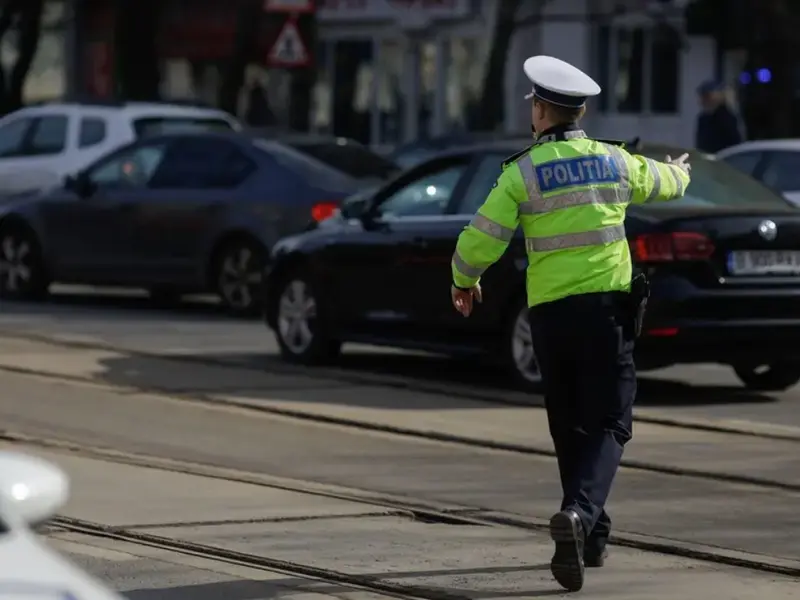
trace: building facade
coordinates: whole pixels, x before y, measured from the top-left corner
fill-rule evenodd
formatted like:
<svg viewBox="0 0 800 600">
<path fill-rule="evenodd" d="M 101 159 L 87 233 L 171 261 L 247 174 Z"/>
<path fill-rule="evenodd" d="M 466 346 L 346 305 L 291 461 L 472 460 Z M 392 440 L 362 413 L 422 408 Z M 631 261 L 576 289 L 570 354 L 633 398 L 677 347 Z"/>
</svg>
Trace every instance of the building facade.
<svg viewBox="0 0 800 600">
<path fill-rule="evenodd" d="M 381 148 L 413 139 L 472 128 L 480 100 L 497 9 L 496 0 L 317 0 L 317 39 L 313 50 L 316 73 L 310 120 L 313 131 L 351 136 Z M 697 107 L 695 89 L 701 81 L 721 73 L 712 38 L 675 35 L 683 30 L 681 10 L 654 12 L 662 3 L 651 0 L 548 0 L 539 13 L 521 11 L 511 41 L 504 83 L 504 129 L 510 133 L 529 130 L 531 104 L 522 98 L 531 88 L 520 66 L 532 54 L 548 54 L 567 60 L 595 76 L 605 92 L 591 102 L 584 126 L 597 136 L 623 138 L 639 136 L 647 140 L 686 145 L 692 144 Z M 69 5 L 79 6 L 74 0 L 48 0 L 44 35 L 25 88 L 27 101 L 59 97 L 69 92 L 109 93 L 111 60 L 108 55 L 109 18 L 103 10 L 89 11 L 87 7 L 108 5 L 108 0 L 83 0 L 83 18 L 78 20 Z M 162 93 L 166 97 L 195 97 L 213 102 L 226 55 L 223 42 L 233 35 L 234 18 L 219 11 L 235 12 L 235 2 L 223 4 L 200 0 L 191 6 L 215 5 L 213 18 L 200 18 L 198 9 L 184 12 L 196 21 L 183 37 L 173 35 L 169 53 L 164 56 Z M 292 100 L 291 72 L 255 64 L 248 69 L 247 86 L 257 83 L 265 87 L 276 124 L 283 123 Z M 13 59 L 13 41 L 6 40 L 1 50 L 4 64 Z M 729 60 L 725 74 L 734 82 L 738 68 Z M 182 57 L 178 42 L 193 50 Z M 614 11 L 625 3 L 628 11 Z M 522 2 L 532 12 L 534 3 Z"/>
<path fill-rule="evenodd" d="M 361 125 L 359 138 L 379 146 L 394 144 L 425 135 L 437 135 L 468 127 L 480 96 L 497 9 L 494 1 L 444 0 L 437 2 L 393 2 L 389 0 L 327 0 L 318 11 L 320 58 L 316 99 L 312 121 L 318 130 L 344 133 L 355 112 Z M 702 81 L 717 75 L 715 44 L 711 38 L 676 36 L 683 28 L 681 11 L 653 12 L 660 7 L 641 1 L 628 2 L 628 11 L 615 17 L 616 0 L 550 0 L 539 14 L 522 11 L 511 44 L 505 82 L 505 129 L 509 132 L 527 131 L 530 123 L 530 104 L 522 99 L 531 87 L 520 66 L 532 54 L 546 54 L 562 58 L 595 76 L 605 93 L 592 102 L 584 124 L 597 136 L 624 138 L 639 136 L 649 140 L 685 145 L 692 144 L 695 118 L 698 108 L 695 90 Z M 356 45 L 360 51 L 353 101 L 348 107 L 336 106 L 338 55 Z M 417 18 L 410 18 L 405 4 L 414 8 Z"/>
</svg>

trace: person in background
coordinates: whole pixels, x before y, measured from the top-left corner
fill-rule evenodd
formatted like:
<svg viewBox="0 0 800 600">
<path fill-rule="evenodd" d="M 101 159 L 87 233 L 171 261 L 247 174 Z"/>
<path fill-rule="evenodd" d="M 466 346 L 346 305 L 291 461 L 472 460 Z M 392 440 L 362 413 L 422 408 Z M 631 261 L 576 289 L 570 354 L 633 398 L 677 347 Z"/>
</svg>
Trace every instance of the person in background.
<svg viewBox="0 0 800 600">
<path fill-rule="evenodd" d="M 697 119 L 695 146 L 700 151 L 713 154 L 725 148 L 741 143 L 743 139 L 739 118 L 727 100 L 725 87 L 717 82 L 707 81 L 698 87 L 698 95 L 702 109 Z"/>
</svg>

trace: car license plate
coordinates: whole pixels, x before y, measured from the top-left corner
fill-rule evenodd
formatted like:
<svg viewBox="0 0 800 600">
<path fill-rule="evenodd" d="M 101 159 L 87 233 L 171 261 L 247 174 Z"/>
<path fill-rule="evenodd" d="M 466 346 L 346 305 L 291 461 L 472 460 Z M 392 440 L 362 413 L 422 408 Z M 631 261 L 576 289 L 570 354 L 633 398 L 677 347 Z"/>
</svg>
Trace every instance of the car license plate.
<svg viewBox="0 0 800 600">
<path fill-rule="evenodd" d="M 791 275 L 800 274 L 800 251 L 738 251 L 730 253 L 728 263 L 728 271 L 735 275 Z"/>
</svg>

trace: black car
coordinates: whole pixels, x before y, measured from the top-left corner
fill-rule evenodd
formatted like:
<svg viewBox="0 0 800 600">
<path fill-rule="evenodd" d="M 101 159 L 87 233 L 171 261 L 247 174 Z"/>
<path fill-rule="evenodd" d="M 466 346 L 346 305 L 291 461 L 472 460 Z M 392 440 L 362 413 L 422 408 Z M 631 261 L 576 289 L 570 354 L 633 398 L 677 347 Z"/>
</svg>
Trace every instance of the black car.
<svg viewBox="0 0 800 600">
<path fill-rule="evenodd" d="M 265 139 L 278 141 L 312 157 L 317 160 L 360 181 L 383 181 L 399 174 L 402 169 L 397 163 L 377 153 L 355 140 L 343 137 L 287 132 L 281 129 L 269 128 L 256 128 L 247 131 L 249 135 Z"/>
<path fill-rule="evenodd" d="M 531 143 L 531 134 L 526 132 L 515 135 L 496 132 L 480 132 L 460 131 L 429 138 L 424 138 L 403 144 L 397 147 L 390 153 L 389 158 L 396 163 L 406 169 L 413 167 L 426 161 L 439 154 L 461 147 L 469 147 L 478 144 L 495 143 L 500 141 L 517 144 L 519 151 Z"/>
<path fill-rule="evenodd" d="M 526 257 L 521 230 L 501 260 L 482 279 L 484 301 L 467 320 L 454 311 L 450 301 L 451 259 L 457 237 L 485 198 L 499 174 L 501 161 L 517 148 L 500 143 L 467 148 L 427 161 L 373 192 L 359 194 L 346 201 L 340 212 L 313 230 L 281 241 L 274 248 L 266 300 L 266 322 L 275 332 L 285 358 L 306 363 L 332 359 L 346 340 L 458 355 L 475 354 L 501 362 L 521 385 L 535 388 L 540 378 L 532 348 L 525 301 Z M 691 186 L 680 201 L 629 207 L 626 226 L 634 259 L 652 280 L 652 292 L 643 335 L 638 346 L 638 366 L 644 370 L 682 363 L 714 362 L 731 365 L 748 388 L 764 390 L 782 390 L 800 381 L 800 212 L 771 190 L 725 164 L 694 154 Z M 682 149 L 645 145 L 639 152 L 654 158 L 681 155 Z"/>
<path fill-rule="evenodd" d="M 343 200 L 365 184 L 285 145 L 230 132 L 189 132 L 148 136 L 104 156 L 59 188 L 7 198 L 0 206 L 0 292 L 3 297 L 32 298 L 44 295 L 52 282 L 145 288 L 163 301 L 190 293 L 210 291 L 218 293 L 229 310 L 241 313 L 260 313 L 259 295 L 264 264 L 275 241 L 284 236 L 305 230 L 309 223 L 329 216 Z"/>
</svg>

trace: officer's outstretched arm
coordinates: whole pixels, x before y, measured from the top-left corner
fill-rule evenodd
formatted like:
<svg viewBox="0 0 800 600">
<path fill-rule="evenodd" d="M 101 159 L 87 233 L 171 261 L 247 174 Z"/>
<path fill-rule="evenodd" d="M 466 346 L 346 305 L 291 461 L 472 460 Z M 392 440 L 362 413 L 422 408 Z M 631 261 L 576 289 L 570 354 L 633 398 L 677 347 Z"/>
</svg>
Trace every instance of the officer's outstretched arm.
<svg viewBox="0 0 800 600">
<path fill-rule="evenodd" d="M 461 288 L 470 288 L 477 284 L 484 271 L 502 256 L 511 240 L 519 224 L 519 204 L 517 199 L 525 193 L 520 172 L 516 164 L 512 163 L 500 176 L 487 198 L 470 223 L 460 234 L 452 261 L 453 284 Z"/>
<path fill-rule="evenodd" d="M 631 202 L 637 204 L 673 200 L 682 197 L 690 182 L 690 175 L 683 169 L 676 165 L 658 161 L 638 155 L 628 155 L 626 159 L 631 190 Z"/>
</svg>

